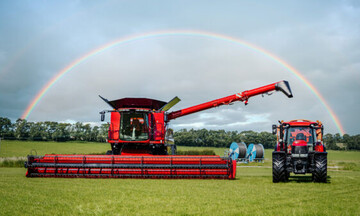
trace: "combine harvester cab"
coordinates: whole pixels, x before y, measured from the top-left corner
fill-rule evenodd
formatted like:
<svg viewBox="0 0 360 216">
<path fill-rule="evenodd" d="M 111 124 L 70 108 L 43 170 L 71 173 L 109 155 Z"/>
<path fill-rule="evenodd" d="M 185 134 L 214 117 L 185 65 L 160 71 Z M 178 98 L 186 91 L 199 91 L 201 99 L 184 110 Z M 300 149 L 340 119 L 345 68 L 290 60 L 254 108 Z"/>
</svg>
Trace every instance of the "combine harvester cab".
<svg viewBox="0 0 360 216">
<path fill-rule="evenodd" d="M 108 137 L 111 148 L 106 155 L 62 155 L 28 156 L 28 160 L 25 165 L 28 169 L 26 177 L 78 177 L 101 178 L 201 178 L 234 179 L 236 171 L 236 161 L 229 157 L 211 156 L 175 156 L 176 149 L 172 135 L 172 130 L 168 128 L 169 121 L 189 114 L 239 101 L 247 102 L 250 97 L 274 91 L 280 91 L 289 97 L 293 97 L 287 80 L 239 93 L 187 108 L 171 112 L 166 112 L 181 100 L 177 96 L 168 103 L 162 101 L 145 98 L 126 98 L 110 101 L 100 96 L 113 109 L 100 112 L 102 122 L 105 118 L 105 113 L 111 112 Z"/>
<path fill-rule="evenodd" d="M 319 121 L 313 121 L 300 119 L 298 120 L 292 120 L 287 122 L 279 121 L 280 125 L 273 125 L 273 134 L 277 134 L 277 143 L 272 154 L 273 159 L 273 183 L 288 181 L 290 173 L 301 174 L 311 173 L 314 182 L 327 182 L 327 154 L 326 149 L 323 143 L 323 124 Z"/>
</svg>

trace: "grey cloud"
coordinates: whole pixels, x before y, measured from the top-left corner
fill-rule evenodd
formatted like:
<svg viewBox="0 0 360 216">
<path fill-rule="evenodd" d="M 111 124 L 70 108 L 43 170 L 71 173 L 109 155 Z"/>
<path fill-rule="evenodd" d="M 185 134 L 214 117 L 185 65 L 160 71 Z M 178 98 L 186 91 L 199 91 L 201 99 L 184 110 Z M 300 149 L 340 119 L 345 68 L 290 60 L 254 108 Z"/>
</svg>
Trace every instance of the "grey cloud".
<svg viewBox="0 0 360 216">
<path fill-rule="evenodd" d="M 221 33 L 249 41 L 275 54 L 296 68 L 316 87 L 338 116 L 349 134 L 358 133 L 360 117 L 357 113 L 360 106 L 358 96 L 360 91 L 359 60 L 360 28 L 359 6 L 350 2 L 287 2 L 263 4 L 255 2 L 208 3 L 203 1 L 157 2 L 149 5 L 146 1 L 134 2 L 116 2 L 90 3 L 69 1 L 61 4 L 47 2 L 37 8 L 36 3 L 20 5 L 2 2 L 0 8 L 0 51 L 0 72 L 22 49 L 27 48 L 7 74 L 0 74 L 0 115 L 15 119 L 19 117 L 36 94 L 51 78 L 77 58 L 104 44 L 127 35 L 168 28 L 199 29 Z M 178 95 L 182 100 L 173 110 L 183 108 L 284 79 L 290 81 L 295 97 L 291 100 L 279 93 L 270 96 L 251 98 L 247 107 L 240 103 L 191 115 L 171 122 L 175 128 L 188 127 L 206 127 L 212 129 L 270 131 L 271 124 L 282 119 L 286 120 L 299 118 L 318 119 L 323 121 L 327 132 L 336 133 L 337 129 L 325 108 L 306 85 L 279 64 L 261 54 L 232 43 L 211 39 L 192 37 L 168 37 L 139 41 L 115 47 L 91 58 L 75 68 L 52 86 L 31 114 L 29 120 L 34 121 L 54 120 L 61 121 L 99 122 L 99 111 L 109 107 L 96 96 L 99 94 L 110 99 L 125 97 L 148 97 L 166 101 Z M 11 15 L 10 10 L 24 12 Z"/>
</svg>

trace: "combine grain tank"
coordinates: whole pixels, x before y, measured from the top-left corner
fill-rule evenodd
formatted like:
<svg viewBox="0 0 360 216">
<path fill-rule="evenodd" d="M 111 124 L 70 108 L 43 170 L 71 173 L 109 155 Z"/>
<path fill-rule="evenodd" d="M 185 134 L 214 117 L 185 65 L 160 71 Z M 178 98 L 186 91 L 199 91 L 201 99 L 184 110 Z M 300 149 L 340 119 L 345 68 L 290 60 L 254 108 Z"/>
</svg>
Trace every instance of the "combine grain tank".
<svg viewBox="0 0 360 216">
<path fill-rule="evenodd" d="M 246 105 L 250 97 L 275 91 L 280 91 L 289 97 L 293 97 L 287 81 L 282 81 L 235 94 L 191 107 L 171 112 L 167 111 L 181 100 L 177 97 L 167 103 L 162 101 L 145 98 L 126 98 L 110 101 L 100 96 L 112 109 L 100 112 L 103 121 L 106 113 L 111 113 L 108 138 L 111 148 L 106 155 L 59 155 L 29 156 L 26 165 L 28 169 L 26 177 L 83 177 L 124 178 L 209 178 L 234 179 L 236 171 L 236 162 L 229 157 L 223 158 L 216 156 L 182 156 L 168 155 L 177 152 L 173 141 L 172 130 L 168 129 L 168 121 L 187 115 L 223 105 L 227 105 L 237 101 L 243 101 Z"/>
</svg>

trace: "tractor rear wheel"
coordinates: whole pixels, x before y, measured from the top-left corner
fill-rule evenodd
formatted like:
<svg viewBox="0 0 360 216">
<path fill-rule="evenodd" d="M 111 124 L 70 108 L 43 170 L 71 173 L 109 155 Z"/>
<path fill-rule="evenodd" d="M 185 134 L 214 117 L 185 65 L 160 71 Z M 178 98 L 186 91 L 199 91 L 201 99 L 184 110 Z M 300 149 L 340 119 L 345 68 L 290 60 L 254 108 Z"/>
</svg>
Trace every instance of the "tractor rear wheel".
<svg viewBox="0 0 360 216">
<path fill-rule="evenodd" d="M 288 175 L 286 171 L 286 160 L 285 154 L 273 154 L 272 170 L 273 176 L 273 182 L 276 183 L 281 182 L 285 182 L 287 179 Z"/>
<path fill-rule="evenodd" d="M 325 154 L 315 154 L 314 161 L 315 166 L 313 171 L 312 176 L 314 182 L 321 182 L 326 183 L 327 181 L 327 155 Z"/>
</svg>

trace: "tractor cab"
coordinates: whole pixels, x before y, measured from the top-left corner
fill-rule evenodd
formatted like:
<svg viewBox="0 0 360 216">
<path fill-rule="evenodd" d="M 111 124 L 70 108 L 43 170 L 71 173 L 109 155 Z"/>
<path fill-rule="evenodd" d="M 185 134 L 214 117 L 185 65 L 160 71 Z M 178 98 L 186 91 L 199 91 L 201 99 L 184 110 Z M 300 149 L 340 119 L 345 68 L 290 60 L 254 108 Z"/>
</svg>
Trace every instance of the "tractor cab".
<svg viewBox="0 0 360 216">
<path fill-rule="evenodd" d="M 300 151 L 306 153 L 309 151 L 313 151 L 315 143 L 314 140 L 314 136 L 315 136 L 313 128 L 309 126 L 290 126 L 285 129 L 284 134 L 284 140 L 286 144 L 288 147 L 288 152 L 289 154 L 291 150 L 293 154 L 296 148 L 296 150 L 302 150 Z"/>
<path fill-rule="evenodd" d="M 293 120 L 286 122 L 281 121 L 279 126 L 273 124 L 273 134 L 277 134 L 277 144 L 274 150 L 281 151 L 285 151 L 289 154 L 291 154 L 293 147 L 298 146 L 303 146 L 307 148 L 306 152 L 311 151 L 320 151 L 317 146 L 322 145 L 323 127 L 322 123 L 318 121 L 314 122 L 314 121 L 299 119 L 301 120 Z"/>
</svg>

